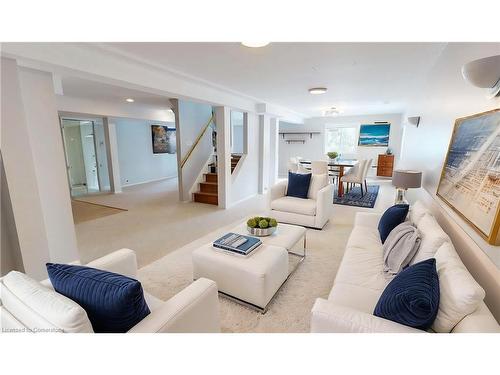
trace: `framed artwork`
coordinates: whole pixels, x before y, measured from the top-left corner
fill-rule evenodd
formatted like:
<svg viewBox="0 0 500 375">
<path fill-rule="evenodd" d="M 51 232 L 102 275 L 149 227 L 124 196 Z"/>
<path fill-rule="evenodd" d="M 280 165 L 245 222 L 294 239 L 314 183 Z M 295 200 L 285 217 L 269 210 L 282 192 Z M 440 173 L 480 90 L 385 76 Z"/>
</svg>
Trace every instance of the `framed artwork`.
<svg viewBox="0 0 500 375">
<path fill-rule="evenodd" d="M 358 146 L 377 147 L 386 147 L 389 145 L 390 123 L 383 123 L 381 124 L 361 124 L 360 127 Z"/>
<path fill-rule="evenodd" d="M 500 224 L 499 217 L 500 179 L 500 108 L 490 111 L 458 119 L 455 123 L 437 191 L 437 195 L 448 205 L 463 218 L 491 244 L 495 244 Z"/>
<path fill-rule="evenodd" d="M 176 154 L 176 128 L 168 128 L 167 126 L 157 125 L 151 125 L 152 135 L 152 146 L 154 154 L 161 154 L 165 153 L 170 154 Z"/>
</svg>

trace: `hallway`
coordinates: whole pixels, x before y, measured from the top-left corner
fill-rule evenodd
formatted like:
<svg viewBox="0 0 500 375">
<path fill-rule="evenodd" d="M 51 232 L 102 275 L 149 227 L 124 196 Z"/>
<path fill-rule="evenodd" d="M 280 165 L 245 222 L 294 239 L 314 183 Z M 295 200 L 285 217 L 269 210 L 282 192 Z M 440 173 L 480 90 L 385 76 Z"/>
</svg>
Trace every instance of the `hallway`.
<svg viewBox="0 0 500 375">
<path fill-rule="evenodd" d="M 261 195 L 249 199 L 226 210 L 220 209 L 216 206 L 190 202 L 183 203 L 178 201 L 177 179 L 168 179 L 124 188 L 122 193 L 98 195 L 78 198 L 81 200 L 128 210 L 116 215 L 112 215 L 89 221 L 80 222 L 79 218 L 75 217 L 75 225 L 80 256 L 82 262 L 86 262 L 124 247 L 132 249 L 137 252 L 139 267 L 146 265 L 183 246 L 194 240 L 230 223 L 242 220 L 246 217 L 263 211 L 266 207 L 266 197 Z"/>
</svg>

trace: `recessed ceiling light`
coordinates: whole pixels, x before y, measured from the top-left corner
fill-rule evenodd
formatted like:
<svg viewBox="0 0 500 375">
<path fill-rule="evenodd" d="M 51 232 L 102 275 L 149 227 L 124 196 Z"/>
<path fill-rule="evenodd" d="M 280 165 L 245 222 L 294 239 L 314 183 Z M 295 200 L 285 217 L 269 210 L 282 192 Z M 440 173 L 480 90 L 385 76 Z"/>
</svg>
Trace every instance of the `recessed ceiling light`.
<svg viewBox="0 0 500 375">
<path fill-rule="evenodd" d="M 271 42 L 261 41 L 244 41 L 240 43 L 244 46 L 252 48 L 256 48 L 263 47 L 269 44 Z"/>
<path fill-rule="evenodd" d="M 310 94 L 317 95 L 326 93 L 327 89 L 328 88 L 322 87 L 314 87 L 316 88 L 311 88 L 308 90 Z"/>
<path fill-rule="evenodd" d="M 130 103 L 134 102 L 134 99 L 132 98 L 127 98 L 126 101 Z"/>
</svg>

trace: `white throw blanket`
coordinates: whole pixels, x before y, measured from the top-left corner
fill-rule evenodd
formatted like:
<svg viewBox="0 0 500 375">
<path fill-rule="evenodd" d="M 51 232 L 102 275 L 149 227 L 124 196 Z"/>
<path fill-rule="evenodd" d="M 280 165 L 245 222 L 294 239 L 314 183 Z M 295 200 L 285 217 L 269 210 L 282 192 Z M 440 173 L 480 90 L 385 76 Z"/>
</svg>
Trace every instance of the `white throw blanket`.
<svg viewBox="0 0 500 375">
<path fill-rule="evenodd" d="M 394 228 L 390 233 L 383 245 L 384 267 L 385 272 L 391 275 L 396 275 L 408 265 L 420 247 L 421 237 L 418 229 L 408 222 L 403 222 Z"/>
</svg>

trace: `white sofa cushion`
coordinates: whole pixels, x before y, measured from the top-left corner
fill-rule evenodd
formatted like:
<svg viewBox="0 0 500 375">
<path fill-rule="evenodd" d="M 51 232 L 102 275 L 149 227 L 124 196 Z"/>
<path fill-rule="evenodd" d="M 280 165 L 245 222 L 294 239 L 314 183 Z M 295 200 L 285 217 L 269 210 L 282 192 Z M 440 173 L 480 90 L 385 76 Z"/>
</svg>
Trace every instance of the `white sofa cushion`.
<svg viewBox="0 0 500 375">
<path fill-rule="evenodd" d="M 390 280 L 383 270 L 383 252 L 379 234 L 377 228 L 361 227 L 354 227 L 350 237 L 339 269 L 335 278 L 335 284 L 340 283 L 354 285 L 378 291 L 383 290 Z"/>
<path fill-rule="evenodd" d="M 413 225 L 417 226 L 419 222 L 426 214 L 430 214 L 430 211 L 425 207 L 421 201 L 417 201 L 416 203 L 410 206 L 409 215 L 409 219 L 412 223 Z"/>
<path fill-rule="evenodd" d="M 311 199 L 315 200 L 317 199 L 318 191 L 320 190 L 328 184 L 328 176 L 325 174 L 312 174 L 309 188 L 308 193 L 308 198 Z"/>
<path fill-rule="evenodd" d="M 438 313 L 432 327 L 435 332 L 446 333 L 450 332 L 463 318 L 476 310 L 485 297 L 485 292 L 481 286 L 476 282 L 461 261 L 451 243 L 445 242 L 439 248 L 435 255 L 440 287 L 440 300 Z"/>
<path fill-rule="evenodd" d="M 328 300 L 334 301 L 338 305 L 348 307 L 367 313 L 372 314 L 379 299 L 383 291 L 384 290 L 375 290 L 355 285 L 340 283 L 335 283 L 329 295 Z"/>
<path fill-rule="evenodd" d="M 274 210 L 286 212 L 295 213 L 304 215 L 313 216 L 316 214 L 316 201 L 311 199 L 305 199 L 293 197 L 286 196 L 275 200 L 271 202 L 271 209 Z"/>
<path fill-rule="evenodd" d="M 25 274 L 16 271 L 12 271 L 2 279 L 1 294 L 1 299 L 4 306 L 10 313 L 26 327 L 30 330 L 34 331 L 65 332 L 80 332 L 89 333 L 93 332 L 92 326 L 84 309 L 75 302 L 68 298 L 50 289 L 45 287 Z"/>
<path fill-rule="evenodd" d="M 441 228 L 434 217 L 430 214 L 427 214 L 419 220 L 417 227 L 421 235 L 421 242 L 420 247 L 410 264 L 412 265 L 421 261 L 434 257 L 439 247 L 445 242 L 451 242 L 448 236 Z"/>
</svg>

